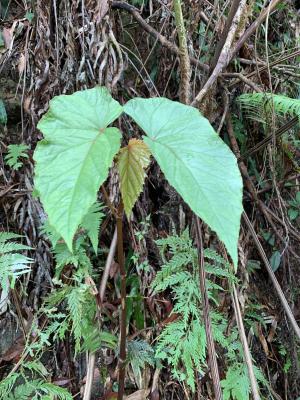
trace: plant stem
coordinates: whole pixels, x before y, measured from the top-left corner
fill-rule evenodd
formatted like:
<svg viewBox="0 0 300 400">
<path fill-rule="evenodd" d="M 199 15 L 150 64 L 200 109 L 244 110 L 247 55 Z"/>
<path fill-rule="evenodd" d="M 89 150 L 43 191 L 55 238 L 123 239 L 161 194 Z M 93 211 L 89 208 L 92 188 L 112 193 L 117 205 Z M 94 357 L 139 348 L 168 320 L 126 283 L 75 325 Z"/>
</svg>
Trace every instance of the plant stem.
<svg viewBox="0 0 300 400">
<path fill-rule="evenodd" d="M 123 210 L 124 210 L 122 201 L 121 201 L 117 211 L 116 219 L 117 223 L 117 240 L 118 258 L 118 262 L 120 270 L 121 284 L 121 309 L 120 332 L 120 341 L 119 364 L 119 382 L 118 395 L 117 400 L 123 400 L 125 381 L 126 352 L 126 274 L 124 254 L 123 243 Z"/>
<path fill-rule="evenodd" d="M 209 302 L 206 287 L 206 280 L 204 264 L 203 244 L 202 239 L 202 235 L 201 230 L 200 221 L 198 217 L 196 217 L 196 238 L 198 254 L 199 269 L 199 273 L 200 287 L 203 305 L 203 312 L 205 327 L 209 360 L 215 396 L 215 400 L 223 400 L 222 394 L 218 367 L 214 342 L 212 334 L 212 329 L 210 316 L 209 311 Z"/>
<path fill-rule="evenodd" d="M 186 33 L 182 11 L 181 0 L 173 0 L 173 4 L 174 10 L 176 27 L 178 36 L 179 44 L 180 69 L 181 80 L 180 85 L 180 101 L 185 104 L 190 104 L 190 78 L 191 74 L 190 67 L 190 61 L 187 44 Z"/>
</svg>

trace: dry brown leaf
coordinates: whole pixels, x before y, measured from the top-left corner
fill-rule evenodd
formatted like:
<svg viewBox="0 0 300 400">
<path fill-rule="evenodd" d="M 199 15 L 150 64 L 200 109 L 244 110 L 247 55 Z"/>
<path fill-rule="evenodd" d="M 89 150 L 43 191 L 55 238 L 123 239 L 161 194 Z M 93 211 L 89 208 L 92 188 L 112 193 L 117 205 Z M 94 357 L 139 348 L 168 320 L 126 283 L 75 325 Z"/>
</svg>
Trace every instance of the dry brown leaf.
<svg viewBox="0 0 300 400">
<path fill-rule="evenodd" d="M 2 35 L 4 43 L 6 49 L 9 49 L 11 45 L 12 41 L 12 34 L 11 29 L 5 28 L 4 26 L 2 33 Z"/>
<path fill-rule="evenodd" d="M 109 7 L 108 0 L 100 0 L 98 5 L 99 9 L 98 18 L 99 21 L 106 15 L 109 9 Z"/>
<path fill-rule="evenodd" d="M 257 325 L 257 330 L 260 342 L 267 357 L 269 354 L 268 344 L 262 331 L 261 325 L 258 322 Z"/>
<path fill-rule="evenodd" d="M 110 278 L 114 278 L 116 274 L 119 270 L 119 264 L 117 262 L 113 261 L 112 262 L 109 270 L 109 274 Z"/>
<path fill-rule="evenodd" d="M 19 56 L 18 67 L 18 71 L 21 76 L 25 70 L 26 64 L 26 58 L 24 54 L 25 53 L 21 53 L 20 58 Z"/>
<path fill-rule="evenodd" d="M 267 342 L 270 343 L 273 341 L 276 331 L 277 325 L 277 320 L 274 318 L 271 325 L 271 329 L 270 330 L 267 338 Z"/>
<path fill-rule="evenodd" d="M 96 285 L 93 279 L 89 276 L 88 275 L 85 279 L 85 283 L 90 287 L 90 291 L 93 296 L 94 294 L 94 296 L 98 294 L 98 290 Z"/>
<path fill-rule="evenodd" d="M 148 389 L 143 389 L 135 392 L 130 395 L 125 397 L 125 400 L 146 400 L 150 392 L 150 390 Z"/>
<path fill-rule="evenodd" d="M 26 97 L 25 98 L 23 104 L 24 111 L 29 114 L 30 114 L 30 108 L 32 97 L 33 96 L 28 96 Z"/>
</svg>

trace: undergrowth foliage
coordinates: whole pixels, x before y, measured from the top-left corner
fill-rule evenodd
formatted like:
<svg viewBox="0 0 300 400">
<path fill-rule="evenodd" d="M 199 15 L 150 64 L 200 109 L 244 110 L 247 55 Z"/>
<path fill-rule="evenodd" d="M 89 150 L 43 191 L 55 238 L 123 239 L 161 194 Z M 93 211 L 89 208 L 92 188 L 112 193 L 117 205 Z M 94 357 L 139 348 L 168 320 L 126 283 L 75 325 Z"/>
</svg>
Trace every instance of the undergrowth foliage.
<svg viewBox="0 0 300 400">
<path fill-rule="evenodd" d="M 33 260 L 21 254 L 20 255 L 20 251 L 26 250 L 30 250 L 30 247 L 16 242 L 11 240 L 20 239 L 21 237 L 20 235 L 9 232 L 0 232 L 0 283 L 2 290 L 2 299 L 7 295 L 10 287 L 14 287 L 16 279 L 20 276 L 29 272 L 30 272 L 30 264 Z"/>
<path fill-rule="evenodd" d="M 67 390 L 59 387 L 47 381 L 49 374 L 40 360 L 45 351 L 49 351 L 51 346 L 67 338 L 71 339 L 75 345 L 75 354 L 84 351 L 90 351 L 94 352 L 101 348 L 107 348 L 116 349 L 117 339 L 111 332 L 99 329 L 96 316 L 96 302 L 93 290 L 93 267 L 90 259 L 88 238 L 95 252 L 97 251 L 99 226 L 104 215 L 101 211 L 103 207 L 100 203 L 96 203 L 90 210 L 83 223 L 80 231 L 74 241 L 73 254 L 50 224 L 46 221 L 42 230 L 52 243 L 56 266 L 55 276 L 53 279 L 54 287 L 52 291 L 45 299 L 44 303 L 32 325 L 31 330 L 34 335 L 34 339 L 30 341 L 31 335 L 28 335 L 28 340 L 22 355 L 22 362 L 18 371 L 9 374 L 0 384 L 0 399 L 19 400 L 52 400 L 56 399 L 69 400 L 73 398 Z M 16 252 L 29 249 L 28 246 L 9 241 L 20 237 L 10 233 L 0 233 L 0 260 L 1 282 L 6 290 L 20 274 L 28 272 L 30 259 Z M 42 328 L 38 322 L 41 316 L 44 321 L 45 317 L 47 322 Z M 31 362 L 27 361 L 28 357 L 32 358 L 37 361 Z"/>
<path fill-rule="evenodd" d="M 22 159 L 27 158 L 29 157 L 26 151 L 30 148 L 27 145 L 23 144 L 10 144 L 8 147 L 8 152 L 6 156 L 5 157 L 5 161 L 12 169 L 17 170 L 21 168 L 23 164 Z"/>
<path fill-rule="evenodd" d="M 253 93 L 251 94 L 244 94 L 239 97 L 238 100 L 242 109 L 242 110 L 247 117 L 252 119 L 272 126 L 272 123 L 270 123 L 273 113 L 279 117 L 285 117 L 283 118 L 293 117 L 297 117 L 300 121 L 300 100 L 291 98 L 283 95 L 277 95 L 270 93 Z"/>
<path fill-rule="evenodd" d="M 157 241 L 163 262 L 161 269 L 157 274 L 152 286 L 155 293 L 159 293 L 167 290 L 171 291 L 174 304 L 172 314 L 176 315 L 175 321 L 167 324 L 159 335 L 156 347 L 156 357 L 170 366 L 174 377 L 180 381 L 185 381 L 194 392 L 198 381 L 207 373 L 207 366 L 206 337 L 203 316 L 201 295 L 198 284 L 199 270 L 197 251 L 194 247 L 187 229 L 180 236 L 174 235 Z M 220 293 L 225 290 L 221 282 L 225 279 L 226 284 L 237 280 L 230 268 L 230 264 L 226 261 L 212 249 L 206 249 L 204 253 L 207 278 L 206 285 L 211 303 L 215 306 L 211 313 L 212 326 L 214 339 L 218 344 L 221 352 L 226 354 L 227 368 L 226 376 L 221 382 L 224 392 L 224 399 L 245 400 L 250 398 L 250 384 L 246 365 L 243 360 L 243 351 L 239 341 L 237 328 L 232 328 L 230 333 L 226 333 L 227 323 L 226 316 L 218 311 L 219 297 Z M 255 373 L 259 382 L 268 385 L 260 370 L 255 367 Z"/>
</svg>

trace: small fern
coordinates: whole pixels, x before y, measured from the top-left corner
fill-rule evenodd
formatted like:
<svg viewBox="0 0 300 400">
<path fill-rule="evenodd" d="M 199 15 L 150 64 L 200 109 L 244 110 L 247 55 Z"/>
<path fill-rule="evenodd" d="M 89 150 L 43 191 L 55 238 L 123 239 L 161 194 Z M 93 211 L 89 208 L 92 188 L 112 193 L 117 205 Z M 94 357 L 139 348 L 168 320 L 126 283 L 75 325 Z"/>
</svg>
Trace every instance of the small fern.
<svg viewBox="0 0 300 400">
<path fill-rule="evenodd" d="M 23 163 L 19 160 L 22 158 L 28 158 L 28 154 L 26 152 L 29 148 L 27 145 L 23 144 L 12 144 L 8 146 L 8 152 L 6 156 L 5 155 L 5 160 L 6 164 L 15 170 L 17 170 L 22 167 Z"/>
<path fill-rule="evenodd" d="M 43 223 L 43 224 L 41 228 L 41 233 L 45 235 L 51 243 L 51 244 L 54 250 L 61 237 L 60 234 L 51 226 L 48 219 Z"/>
<path fill-rule="evenodd" d="M 102 347 L 115 349 L 117 344 L 117 338 L 108 332 L 104 331 L 99 331 L 99 326 L 95 323 L 96 311 L 96 306 L 95 297 L 91 292 L 91 287 L 85 283 L 85 274 L 83 270 L 79 269 L 74 275 L 72 281 L 74 286 L 66 284 L 59 288 L 54 289 L 45 300 L 44 306 L 42 310 L 48 317 L 52 321 L 46 330 L 39 333 L 40 337 L 40 342 L 42 341 L 48 345 L 50 336 L 53 335 L 52 340 L 63 339 L 67 331 L 71 331 L 75 342 L 75 350 L 77 353 L 83 351 L 90 351 L 94 352 Z"/>
<path fill-rule="evenodd" d="M 69 316 L 72 326 L 72 332 L 74 336 L 75 342 L 75 350 L 76 352 L 80 351 L 81 347 L 81 340 L 83 336 L 83 322 L 86 316 L 85 314 L 87 306 L 89 300 L 93 300 L 87 285 L 81 285 L 78 287 L 73 288 L 67 296 L 67 308 L 69 312 Z"/>
<path fill-rule="evenodd" d="M 19 385 L 14 389 L 13 393 L 10 393 L 6 399 L 9 400 L 52 400 L 56 399 L 61 400 L 72 400 L 73 396 L 65 389 L 51 383 L 40 380 L 30 380 L 32 381 L 27 381 L 23 384 Z"/>
<path fill-rule="evenodd" d="M 19 251 L 32 249 L 30 247 L 10 240 L 22 238 L 21 236 L 13 233 L 7 232 L 0 232 L 0 284 L 4 292 L 8 293 L 10 287 L 14 287 L 15 282 L 18 277 L 23 274 L 30 272 L 29 264 L 33 262 L 33 260 L 19 253 Z"/>
<path fill-rule="evenodd" d="M 234 362 L 228 369 L 226 374 L 226 378 L 221 381 L 221 386 L 223 390 L 223 400 L 249 400 L 251 391 L 250 383 L 248 375 L 248 371 L 247 366 L 244 362 Z M 259 369 L 254 365 L 254 373 L 257 380 L 259 382 L 268 388 L 268 383 Z M 273 399 L 273 397 L 270 393 L 268 398 Z"/>
<path fill-rule="evenodd" d="M 206 358 L 206 337 L 202 309 L 202 301 L 198 283 L 199 279 L 199 270 L 197 252 L 192 243 L 187 229 L 181 236 L 174 235 L 157 241 L 164 264 L 151 285 L 156 293 L 169 289 L 172 293 L 174 304 L 172 312 L 177 316 L 176 320 L 165 326 L 159 336 L 156 351 L 157 358 L 168 363 L 174 377 L 180 381 L 185 381 L 194 393 L 196 386 L 195 371 L 202 376 L 207 371 Z M 250 385 L 247 368 L 243 360 L 243 350 L 238 338 L 237 328 L 231 328 L 231 334 L 226 333 L 228 322 L 225 316 L 212 308 L 210 315 L 214 339 L 224 354 L 229 366 L 227 372 L 226 377 L 222 382 L 224 393 L 224 399 L 243 400 L 248 400 L 250 393 Z M 205 249 L 204 253 L 207 278 L 206 283 L 208 296 L 217 306 L 220 292 L 224 290 L 217 282 L 218 278 L 236 282 L 236 278 L 231 271 L 229 263 L 225 260 L 212 249 Z M 266 385 L 264 378 L 259 369 L 255 368 L 257 379 Z"/>
<path fill-rule="evenodd" d="M 16 373 L 11 373 L 11 374 L 0 382 L 0 399 L 4 399 L 8 398 L 8 397 L 12 391 L 14 386 L 15 385 L 17 380 L 20 376 L 20 374 Z"/>
<path fill-rule="evenodd" d="M 104 207 L 101 203 L 97 202 L 90 207 L 88 214 L 84 217 L 84 218 L 81 225 L 84 230 L 86 230 L 88 236 L 92 244 L 94 250 L 97 255 L 99 228 L 103 219 L 105 215 L 102 211 Z"/>
<path fill-rule="evenodd" d="M 239 97 L 238 101 L 241 106 L 242 110 L 246 116 L 256 121 L 264 123 L 268 123 L 272 114 L 273 110 L 277 116 L 284 117 L 298 117 L 300 122 L 300 99 L 294 99 L 281 95 L 276 95 L 269 93 L 256 93 L 254 94 L 244 94 Z"/>
<path fill-rule="evenodd" d="M 138 387 L 142 390 L 142 372 L 144 368 L 145 368 L 147 364 L 154 367 L 155 363 L 155 355 L 154 350 L 146 341 L 142 340 L 130 340 L 127 344 L 128 361 L 132 369 L 134 377 Z"/>
<path fill-rule="evenodd" d="M 152 287 L 156 293 L 168 289 L 172 291 L 174 302 L 172 313 L 178 315 L 178 319 L 174 322 L 167 325 L 159 336 L 156 351 L 156 357 L 167 361 L 171 368 L 174 377 L 181 381 L 185 380 L 194 392 L 195 388 L 195 369 L 202 375 L 206 367 L 206 337 L 201 308 L 201 294 L 199 288 L 199 275 L 197 253 L 189 236 L 188 230 L 184 230 L 181 236 L 172 236 L 157 241 L 164 264 L 153 282 Z M 205 267 L 208 273 L 217 277 L 235 279 L 229 269 L 229 265 L 213 250 L 209 249 L 204 251 L 206 260 Z M 215 338 L 222 346 L 226 347 L 228 343 L 224 335 L 226 324 L 223 317 L 215 311 L 211 315 Z M 213 292 L 223 290 L 219 285 L 207 278 L 208 295 L 216 304 L 219 300 Z"/>
<path fill-rule="evenodd" d="M 72 400 L 73 398 L 71 394 L 65 389 L 51 383 L 46 380 L 48 373 L 42 364 L 33 360 L 32 362 L 26 362 L 21 364 L 19 372 L 15 372 L 9 375 L 0 382 L 0 399 L 13 400 Z M 34 373 L 38 373 L 39 378 L 34 377 Z"/>
<path fill-rule="evenodd" d="M 87 254 L 84 246 L 85 242 L 84 238 L 81 236 L 76 239 L 73 248 L 73 252 L 70 251 L 65 243 L 58 243 L 55 247 L 53 251 L 56 263 L 55 275 L 58 279 L 63 269 L 67 265 L 72 265 L 77 268 L 81 267 L 82 273 L 84 269 L 87 275 L 92 273 L 92 265 L 90 259 Z"/>
<path fill-rule="evenodd" d="M 83 232 L 79 232 L 73 243 L 73 251 L 71 252 L 61 238 L 60 234 L 52 227 L 48 220 L 45 221 L 41 229 L 41 233 L 45 235 L 51 242 L 56 263 L 56 276 L 58 278 L 64 266 L 71 264 L 76 267 L 81 266 L 85 266 L 91 273 L 92 265 L 86 251 L 86 237 L 88 237 L 92 244 L 95 253 L 97 254 L 99 229 L 104 216 L 102 211 L 104 207 L 101 203 L 97 202 L 91 206 L 89 211 L 82 221 L 81 226 Z"/>
</svg>

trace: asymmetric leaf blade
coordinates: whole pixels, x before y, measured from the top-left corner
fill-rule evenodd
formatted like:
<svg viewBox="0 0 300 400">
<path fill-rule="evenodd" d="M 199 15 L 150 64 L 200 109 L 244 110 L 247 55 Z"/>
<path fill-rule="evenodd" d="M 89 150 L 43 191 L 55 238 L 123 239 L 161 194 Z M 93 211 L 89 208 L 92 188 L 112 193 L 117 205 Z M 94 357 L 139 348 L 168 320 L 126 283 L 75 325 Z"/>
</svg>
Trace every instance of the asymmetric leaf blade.
<svg viewBox="0 0 300 400">
<path fill-rule="evenodd" d="M 72 239 L 79 225 L 93 203 L 95 203 L 99 187 L 106 179 L 114 157 L 120 147 L 121 134 L 117 128 L 107 128 L 123 111 L 121 105 L 111 97 L 107 89 L 100 87 L 91 89 L 68 95 L 59 96 L 50 101 L 50 107 L 48 111 L 38 124 L 38 128 L 42 131 L 45 139 L 38 143 L 34 155 L 35 165 L 35 185 L 48 216 L 49 222 L 65 240 L 70 250 L 72 249 Z"/>
<path fill-rule="evenodd" d="M 124 110 L 144 131 L 147 135 L 144 139 L 168 180 L 194 212 L 210 226 L 224 243 L 235 265 L 237 265 L 237 245 L 240 226 L 240 219 L 242 211 L 242 181 L 235 157 L 229 148 L 217 135 L 207 119 L 203 117 L 197 109 L 164 98 L 142 99 L 132 99 L 124 106 Z"/>
<path fill-rule="evenodd" d="M 134 139 L 130 139 L 128 145 L 120 150 L 118 157 L 117 165 L 120 176 L 120 188 L 125 212 L 128 218 L 129 218 L 133 207 L 140 193 L 141 193 L 146 175 L 145 170 L 149 164 L 150 160 L 150 152 L 147 146 L 142 140 Z"/>
</svg>

